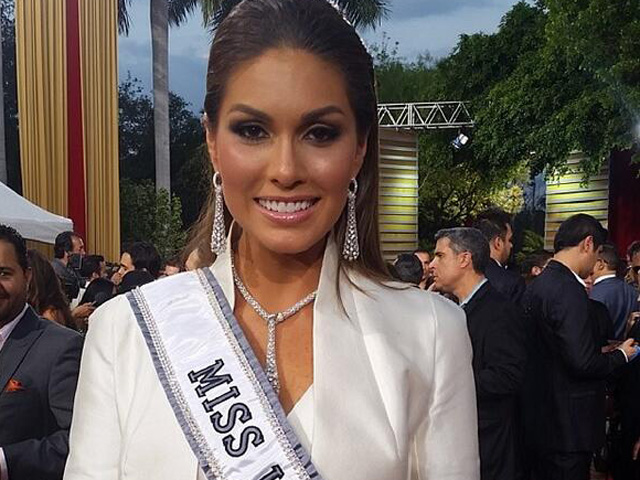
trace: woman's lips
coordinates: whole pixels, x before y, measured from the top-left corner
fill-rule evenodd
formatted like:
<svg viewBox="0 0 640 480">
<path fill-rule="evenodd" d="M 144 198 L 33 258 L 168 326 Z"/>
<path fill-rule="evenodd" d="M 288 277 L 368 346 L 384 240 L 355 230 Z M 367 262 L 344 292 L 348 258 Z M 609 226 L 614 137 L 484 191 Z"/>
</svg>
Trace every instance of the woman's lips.
<svg viewBox="0 0 640 480">
<path fill-rule="evenodd" d="M 268 218 L 276 223 L 284 225 L 293 225 L 305 221 L 312 215 L 319 200 L 318 198 L 308 198 L 281 199 L 275 198 L 259 198 L 255 200 L 260 211 Z"/>
</svg>

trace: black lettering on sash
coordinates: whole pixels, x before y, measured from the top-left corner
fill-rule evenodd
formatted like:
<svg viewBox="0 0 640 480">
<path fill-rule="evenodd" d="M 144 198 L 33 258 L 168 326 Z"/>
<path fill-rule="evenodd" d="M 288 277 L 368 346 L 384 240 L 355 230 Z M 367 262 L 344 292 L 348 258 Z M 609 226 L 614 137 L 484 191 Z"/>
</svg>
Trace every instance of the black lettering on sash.
<svg viewBox="0 0 640 480">
<path fill-rule="evenodd" d="M 221 434 L 229 433 L 235 426 L 238 420 L 243 424 L 252 419 L 252 415 L 248 406 L 242 403 L 235 403 L 230 408 L 228 414 L 229 420 L 225 423 L 222 422 L 222 414 L 218 411 L 209 417 L 215 431 Z"/>
<path fill-rule="evenodd" d="M 246 453 L 249 447 L 249 441 L 256 448 L 264 442 L 264 437 L 260 429 L 254 426 L 248 426 L 242 432 L 239 441 L 240 445 L 236 447 L 232 446 L 235 439 L 232 435 L 228 435 L 223 438 L 223 443 L 227 454 L 235 458 L 242 456 Z M 251 441 L 250 437 L 254 437 Z"/>
<path fill-rule="evenodd" d="M 217 397 L 212 400 L 205 399 L 202 403 L 204 408 L 207 413 L 211 413 L 215 408 L 219 404 L 224 402 L 232 398 L 237 398 L 240 394 L 238 388 L 233 385 L 228 392 Z"/>
<path fill-rule="evenodd" d="M 188 373 L 188 377 L 191 383 L 199 383 L 199 385 L 194 389 L 199 397 L 204 397 L 208 391 L 221 385 L 229 383 L 233 380 L 231 376 L 227 374 L 223 375 L 217 375 L 217 372 L 224 366 L 224 362 L 220 358 L 212 364 L 196 372 L 192 371 Z"/>
<path fill-rule="evenodd" d="M 278 480 L 284 478 L 284 473 L 282 469 L 279 465 L 275 465 L 271 467 L 272 468 L 257 480 Z"/>
</svg>

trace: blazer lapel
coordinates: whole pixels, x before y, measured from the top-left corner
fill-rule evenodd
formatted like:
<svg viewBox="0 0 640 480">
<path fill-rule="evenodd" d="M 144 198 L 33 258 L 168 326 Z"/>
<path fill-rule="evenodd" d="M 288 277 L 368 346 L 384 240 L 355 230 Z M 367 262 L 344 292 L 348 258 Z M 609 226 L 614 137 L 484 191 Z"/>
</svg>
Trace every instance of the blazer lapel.
<svg viewBox="0 0 640 480">
<path fill-rule="evenodd" d="M 9 380 L 17 370 L 29 350 L 38 337 L 42 334 L 43 330 L 38 328 L 38 318 L 30 306 L 7 340 L 0 352 L 0 395 L 2 395 Z"/>
<path fill-rule="evenodd" d="M 314 424 L 311 455 L 314 464 L 323 466 L 319 473 L 324 477 L 339 480 L 355 478 L 394 478 L 393 474 L 387 476 L 384 467 L 394 463 L 388 459 L 397 457 L 397 445 L 373 370 L 360 325 L 359 315 L 363 315 L 353 293 L 346 280 L 341 279 L 340 300 L 337 295 L 336 282 L 338 278 L 338 250 L 330 235 L 325 253 L 317 298 L 314 307 Z M 371 451 L 381 452 L 376 458 L 372 458 Z M 348 315 L 340 307 L 341 300 Z"/>
</svg>

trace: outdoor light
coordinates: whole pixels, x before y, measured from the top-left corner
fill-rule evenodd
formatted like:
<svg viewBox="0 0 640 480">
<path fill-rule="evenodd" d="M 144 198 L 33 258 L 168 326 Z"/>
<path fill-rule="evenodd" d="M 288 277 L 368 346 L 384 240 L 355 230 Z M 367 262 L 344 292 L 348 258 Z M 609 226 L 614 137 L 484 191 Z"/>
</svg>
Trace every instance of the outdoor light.
<svg viewBox="0 0 640 480">
<path fill-rule="evenodd" d="M 469 141 L 469 137 L 463 133 L 459 133 L 458 135 L 451 143 L 454 148 L 454 149 L 459 150 L 463 148 Z"/>
</svg>

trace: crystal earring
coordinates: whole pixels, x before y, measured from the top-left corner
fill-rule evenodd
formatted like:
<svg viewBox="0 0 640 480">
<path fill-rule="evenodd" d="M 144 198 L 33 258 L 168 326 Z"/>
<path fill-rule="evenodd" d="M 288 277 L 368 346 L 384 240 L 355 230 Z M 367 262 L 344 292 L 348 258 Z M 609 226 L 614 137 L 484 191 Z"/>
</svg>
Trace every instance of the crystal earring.
<svg viewBox="0 0 640 480">
<path fill-rule="evenodd" d="M 226 236 L 224 220 L 224 206 L 222 188 L 222 180 L 219 172 L 215 172 L 213 176 L 213 185 L 215 193 L 214 198 L 214 218 L 212 230 L 211 245 L 212 252 L 218 255 L 224 252 L 226 248 Z"/>
<path fill-rule="evenodd" d="M 356 213 L 356 196 L 358 189 L 358 184 L 355 178 L 351 180 L 348 191 L 347 220 L 347 225 L 342 253 L 343 258 L 348 261 L 354 261 L 359 257 L 360 251 L 358 237 Z"/>
</svg>

